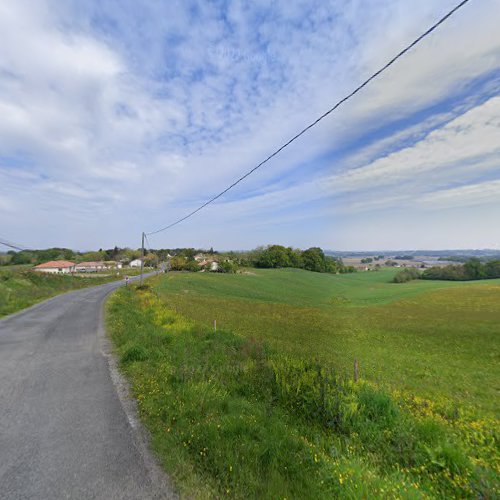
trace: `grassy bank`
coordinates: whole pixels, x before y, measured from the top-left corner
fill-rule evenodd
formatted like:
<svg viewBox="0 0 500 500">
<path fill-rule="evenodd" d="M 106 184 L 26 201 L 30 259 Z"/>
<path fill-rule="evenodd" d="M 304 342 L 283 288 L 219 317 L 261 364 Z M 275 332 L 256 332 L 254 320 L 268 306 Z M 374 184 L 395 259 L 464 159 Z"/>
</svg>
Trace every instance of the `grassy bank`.
<svg viewBox="0 0 500 500">
<path fill-rule="evenodd" d="M 332 363 L 309 356 L 307 347 L 301 356 L 296 346 L 285 353 L 274 344 L 225 330 L 216 331 L 169 308 L 157 293 L 132 287 L 115 293 L 107 305 L 107 324 L 138 401 L 141 415 L 153 435 L 153 446 L 183 494 L 204 498 L 362 498 L 494 497 L 499 492 L 495 474 L 498 470 L 498 452 L 495 434 L 497 421 L 480 412 L 443 401 L 431 401 L 396 391 L 389 392 L 372 382 L 348 380 Z M 157 286 L 172 285 L 172 280 L 162 281 Z M 314 328 L 303 334 L 314 335 Z"/>
<path fill-rule="evenodd" d="M 116 272 L 106 276 L 100 275 L 78 276 L 56 275 L 41 273 L 30 271 L 30 266 L 10 266 L 0 268 L 0 317 L 16 312 L 55 295 L 69 291 L 109 282 L 117 279 Z"/>
</svg>

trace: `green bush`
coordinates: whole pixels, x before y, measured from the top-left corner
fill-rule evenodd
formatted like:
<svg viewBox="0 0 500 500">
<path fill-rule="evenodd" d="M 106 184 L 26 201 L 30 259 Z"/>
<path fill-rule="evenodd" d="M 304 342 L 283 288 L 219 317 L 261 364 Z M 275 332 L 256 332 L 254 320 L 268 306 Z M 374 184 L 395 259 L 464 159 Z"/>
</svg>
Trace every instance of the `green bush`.
<svg viewBox="0 0 500 500">
<path fill-rule="evenodd" d="M 393 281 L 395 283 L 403 283 L 418 279 L 422 276 L 419 270 L 415 268 L 408 268 L 401 271 L 400 271 L 394 276 Z"/>
</svg>

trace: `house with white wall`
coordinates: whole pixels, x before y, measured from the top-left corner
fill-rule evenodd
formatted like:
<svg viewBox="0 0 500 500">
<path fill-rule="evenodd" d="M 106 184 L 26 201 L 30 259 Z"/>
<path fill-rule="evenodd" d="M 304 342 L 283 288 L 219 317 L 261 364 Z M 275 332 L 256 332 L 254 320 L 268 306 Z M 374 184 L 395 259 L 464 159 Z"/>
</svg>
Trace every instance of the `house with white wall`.
<svg viewBox="0 0 500 500">
<path fill-rule="evenodd" d="M 88 261 L 90 262 L 86 262 L 76 263 L 75 268 L 76 272 L 85 273 L 89 273 L 102 271 L 102 270 L 106 269 L 104 262 L 96 262 Z"/>
<path fill-rule="evenodd" d="M 39 272 L 49 273 L 56 274 L 67 274 L 75 272 L 75 263 L 70 261 L 60 260 L 51 261 L 44 263 L 38 265 L 34 267 L 34 271 Z"/>
</svg>

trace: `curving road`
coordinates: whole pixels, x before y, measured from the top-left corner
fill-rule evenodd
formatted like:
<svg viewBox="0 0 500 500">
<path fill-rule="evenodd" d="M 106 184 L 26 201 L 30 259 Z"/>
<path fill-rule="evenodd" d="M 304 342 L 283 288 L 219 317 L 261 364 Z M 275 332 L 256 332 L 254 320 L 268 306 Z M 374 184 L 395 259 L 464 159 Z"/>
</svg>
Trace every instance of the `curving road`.
<svg viewBox="0 0 500 500">
<path fill-rule="evenodd" d="M 141 429 L 135 423 L 133 413 L 126 414 L 127 401 L 121 402 L 112 375 L 108 360 L 106 340 L 103 334 L 101 317 L 103 301 L 108 294 L 123 283 L 112 283 L 60 295 L 0 321 L 0 498 L 5 499 L 144 499 L 170 497 L 169 487 L 147 450 Z"/>
</svg>

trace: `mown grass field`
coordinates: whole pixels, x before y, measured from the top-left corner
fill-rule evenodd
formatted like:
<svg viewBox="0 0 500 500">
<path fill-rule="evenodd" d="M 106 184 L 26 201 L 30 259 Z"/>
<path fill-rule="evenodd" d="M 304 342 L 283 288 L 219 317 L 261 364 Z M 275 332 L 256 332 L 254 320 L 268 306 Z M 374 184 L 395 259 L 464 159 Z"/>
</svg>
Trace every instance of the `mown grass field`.
<svg viewBox="0 0 500 500">
<path fill-rule="evenodd" d="M 117 279 L 116 272 L 110 274 L 105 276 L 101 275 L 78 276 L 56 275 L 37 273 L 30 271 L 32 266 L 6 266 L 0 268 L 0 317 L 13 313 L 56 295 L 65 292 L 109 282 Z"/>
<path fill-rule="evenodd" d="M 173 273 L 150 280 L 151 290 L 122 289 L 108 302 L 107 324 L 137 398 L 142 417 L 152 434 L 155 449 L 183 495 L 201 498 L 403 498 L 494 498 L 499 494 L 498 405 L 497 401 L 500 310 L 500 281 L 459 283 L 433 282 L 389 283 L 394 271 L 332 276 L 293 270 L 260 270 L 240 275 Z M 352 382 L 353 359 L 359 359 L 362 381 Z M 217 320 L 218 331 L 213 333 L 213 319 Z"/>
</svg>

